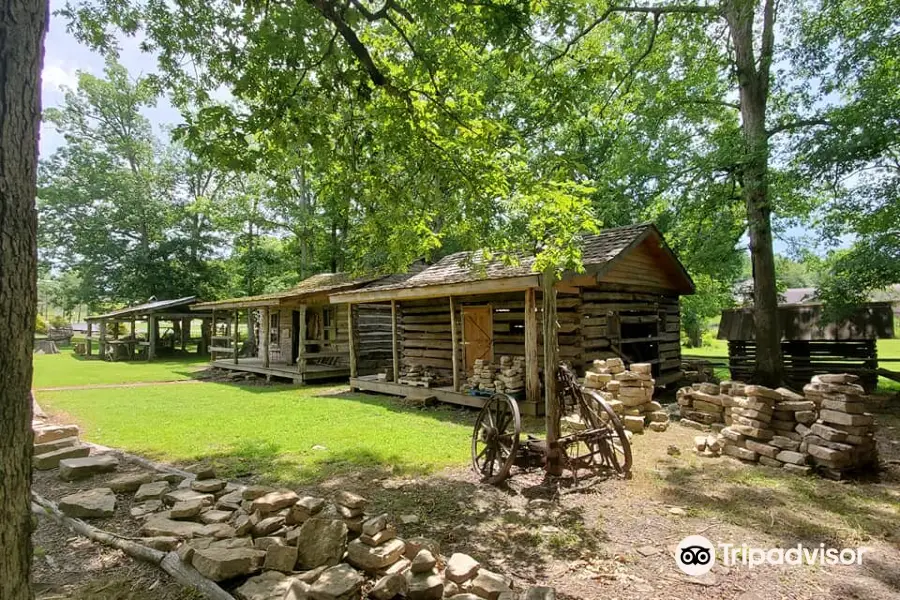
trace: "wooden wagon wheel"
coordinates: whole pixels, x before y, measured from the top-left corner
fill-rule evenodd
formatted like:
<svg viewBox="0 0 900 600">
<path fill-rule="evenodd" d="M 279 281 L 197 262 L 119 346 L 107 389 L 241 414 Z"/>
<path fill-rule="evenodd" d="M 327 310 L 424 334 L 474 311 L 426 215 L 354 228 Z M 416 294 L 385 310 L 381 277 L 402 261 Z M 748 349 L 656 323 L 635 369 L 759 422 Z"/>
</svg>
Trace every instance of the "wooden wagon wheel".
<svg viewBox="0 0 900 600">
<path fill-rule="evenodd" d="M 476 420 L 472 438 L 472 465 L 485 482 L 495 485 L 501 483 L 507 478 L 518 453 L 521 429 L 521 419 L 517 403 L 511 396 L 501 393 L 496 393 L 485 403 Z"/>
<path fill-rule="evenodd" d="M 630 474 L 632 463 L 632 455 L 630 442 L 618 417 L 610 406 L 601 395 L 591 389 L 584 389 L 585 395 L 593 399 L 607 417 L 605 427 L 609 429 L 610 436 L 601 438 L 599 445 L 600 455 L 603 459 L 604 465 L 610 467 L 618 473 L 626 476 Z"/>
</svg>

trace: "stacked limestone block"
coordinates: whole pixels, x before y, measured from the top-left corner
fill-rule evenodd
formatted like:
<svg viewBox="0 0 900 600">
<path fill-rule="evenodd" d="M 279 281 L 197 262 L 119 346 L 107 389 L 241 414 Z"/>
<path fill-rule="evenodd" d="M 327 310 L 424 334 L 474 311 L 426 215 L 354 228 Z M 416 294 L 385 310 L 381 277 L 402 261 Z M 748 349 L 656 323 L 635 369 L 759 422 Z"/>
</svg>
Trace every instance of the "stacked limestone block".
<svg viewBox="0 0 900 600">
<path fill-rule="evenodd" d="M 800 449 L 809 454 L 811 460 L 826 476 L 839 479 L 848 473 L 870 467 L 877 463 L 876 443 L 874 438 L 875 428 L 873 415 L 865 412 L 862 387 L 857 384 L 858 377 L 850 374 L 816 375 L 804 389 L 811 402 L 819 402 L 818 418 L 805 433 Z"/>
<path fill-rule="evenodd" d="M 652 365 L 648 363 L 634 363 L 627 369 L 621 359 L 615 358 L 604 360 L 596 360 L 585 375 L 585 387 L 600 390 L 610 401 L 617 413 L 620 406 L 623 427 L 634 433 L 642 433 L 646 425 L 654 431 L 664 431 L 668 425 L 668 415 L 660 404 L 653 399 L 655 381 L 652 377 Z"/>
<path fill-rule="evenodd" d="M 399 383 L 413 386 L 430 388 L 441 384 L 440 378 L 434 371 L 424 365 L 416 364 L 411 364 L 400 374 Z"/>
<path fill-rule="evenodd" d="M 771 423 L 776 401 L 781 401 L 781 396 L 776 390 L 756 385 L 745 385 L 744 396 L 729 396 L 733 404 L 731 408 L 731 424 L 723 429 L 721 433 L 725 439 L 723 453 L 739 459 L 751 462 L 757 462 L 761 456 L 766 458 L 765 463 L 774 460 L 780 449 L 768 443 L 776 436 Z"/>
<path fill-rule="evenodd" d="M 525 364 L 524 357 L 500 356 L 500 366 L 494 381 L 494 386 L 497 392 L 503 392 L 509 394 L 517 394 L 524 391 L 525 381 Z"/>
<path fill-rule="evenodd" d="M 704 382 L 679 389 L 675 396 L 680 407 L 681 419 L 680 423 L 685 426 L 696 429 L 703 429 L 708 426 L 725 423 L 725 404 L 731 401 L 726 400 L 721 392 L 719 384 Z"/>
</svg>

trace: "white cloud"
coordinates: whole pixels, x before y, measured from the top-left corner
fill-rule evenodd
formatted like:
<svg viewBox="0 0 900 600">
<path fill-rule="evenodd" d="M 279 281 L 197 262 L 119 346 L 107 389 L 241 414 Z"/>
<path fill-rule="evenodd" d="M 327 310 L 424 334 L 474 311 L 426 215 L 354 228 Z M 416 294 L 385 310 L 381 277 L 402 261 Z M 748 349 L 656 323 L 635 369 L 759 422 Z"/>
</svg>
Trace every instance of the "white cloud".
<svg viewBox="0 0 900 600">
<path fill-rule="evenodd" d="M 75 68 L 71 68 L 67 69 L 59 63 L 53 64 L 45 64 L 42 74 L 42 86 L 45 92 L 54 92 L 59 91 L 61 87 L 76 88 L 78 81 L 78 75 Z"/>
</svg>

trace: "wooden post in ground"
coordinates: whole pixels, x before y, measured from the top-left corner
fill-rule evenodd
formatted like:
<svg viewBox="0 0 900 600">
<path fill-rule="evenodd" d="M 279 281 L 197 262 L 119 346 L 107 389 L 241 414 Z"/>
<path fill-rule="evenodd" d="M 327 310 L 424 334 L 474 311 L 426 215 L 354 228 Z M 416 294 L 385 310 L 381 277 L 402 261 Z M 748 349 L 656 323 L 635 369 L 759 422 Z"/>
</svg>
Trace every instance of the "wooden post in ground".
<svg viewBox="0 0 900 600">
<path fill-rule="evenodd" d="M 100 327 L 99 350 L 101 359 L 105 360 L 106 354 L 107 322 L 104 318 L 100 322 Z"/>
<path fill-rule="evenodd" d="M 148 317 L 148 347 L 147 360 L 150 361 L 155 357 L 157 337 L 157 324 L 155 315 L 151 314 Z"/>
<path fill-rule="evenodd" d="M 356 346 L 354 338 L 356 333 L 354 326 L 353 311 L 354 305 L 348 302 L 348 336 L 349 348 L 350 376 L 351 380 L 357 378 L 357 365 Z M 351 384 L 351 391 L 355 391 L 355 390 Z"/>
<path fill-rule="evenodd" d="M 239 342 L 239 312 L 237 308 L 234 309 L 233 322 L 234 326 L 233 335 L 233 361 L 236 366 L 239 362 L 238 358 Z"/>
<path fill-rule="evenodd" d="M 136 318 L 132 315 L 130 322 L 130 336 L 132 341 L 129 345 L 129 360 L 134 360 L 135 356 L 135 352 L 137 348 L 136 325 Z"/>
<path fill-rule="evenodd" d="M 557 395 L 557 376 L 559 356 L 558 337 L 556 274 L 554 268 L 547 268 L 542 275 L 543 310 L 542 314 L 543 322 L 544 378 L 544 388 L 546 435 L 548 451 L 546 467 L 547 472 L 552 475 L 560 475 L 562 471 L 563 456 L 558 445 L 560 421 L 561 417 Z"/>
<path fill-rule="evenodd" d="M 186 349 L 187 341 L 189 339 L 192 320 L 188 318 L 182 318 L 181 323 L 181 349 L 183 353 Z"/>
<path fill-rule="evenodd" d="M 456 305 L 454 297 L 450 295 L 449 299 L 450 303 L 451 342 L 452 362 L 452 373 L 453 389 L 458 392 L 460 388 L 459 359 L 459 345 L 456 314 Z"/>
<path fill-rule="evenodd" d="M 399 352 L 398 319 L 398 309 L 396 300 L 391 300 L 392 336 L 392 381 L 396 383 L 399 381 Z"/>
<path fill-rule="evenodd" d="M 306 369 L 306 305 L 304 305 L 299 308 L 299 313 L 298 352 L 298 357 L 297 361 L 298 367 L 298 371 L 302 379 L 305 373 Z"/>
<path fill-rule="evenodd" d="M 262 315 L 260 347 L 260 351 L 262 354 L 264 368 L 269 368 L 270 364 L 269 350 L 270 328 L 270 309 L 267 307 L 262 307 Z"/>
<path fill-rule="evenodd" d="M 87 322 L 86 345 L 86 355 L 91 357 L 92 353 L 92 337 L 93 323 L 90 321 Z"/>
<path fill-rule="evenodd" d="M 539 372 L 538 339 L 537 307 L 536 302 L 536 288 L 530 288 L 525 290 L 525 318 L 524 322 L 525 344 L 525 367 L 526 401 L 537 405 L 541 400 L 541 388 Z"/>
<path fill-rule="evenodd" d="M 210 351 L 209 362 L 212 364 L 215 360 L 215 353 L 211 349 L 211 348 L 215 346 L 217 342 L 213 339 L 216 335 L 216 312 L 214 308 L 211 315 L 210 332 L 210 339 L 209 343 Z"/>
</svg>

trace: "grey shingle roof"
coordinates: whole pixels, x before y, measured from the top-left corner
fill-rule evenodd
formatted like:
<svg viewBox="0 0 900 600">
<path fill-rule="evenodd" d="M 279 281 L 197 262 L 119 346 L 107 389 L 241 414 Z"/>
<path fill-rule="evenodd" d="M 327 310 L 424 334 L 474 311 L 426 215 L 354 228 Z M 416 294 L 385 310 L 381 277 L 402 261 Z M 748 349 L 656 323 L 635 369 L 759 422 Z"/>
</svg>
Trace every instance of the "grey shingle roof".
<svg viewBox="0 0 900 600">
<path fill-rule="evenodd" d="M 221 305 L 240 302 L 275 301 L 286 298 L 302 297 L 320 293 L 340 290 L 357 287 L 366 283 L 379 281 L 382 277 L 359 277 L 355 278 L 346 273 L 321 273 L 305 279 L 292 288 L 283 291 L 253 296 L 231 298 L 197 304 L 196 308 L 210 308 Z"/>
</svg>

